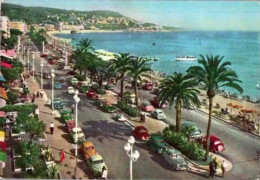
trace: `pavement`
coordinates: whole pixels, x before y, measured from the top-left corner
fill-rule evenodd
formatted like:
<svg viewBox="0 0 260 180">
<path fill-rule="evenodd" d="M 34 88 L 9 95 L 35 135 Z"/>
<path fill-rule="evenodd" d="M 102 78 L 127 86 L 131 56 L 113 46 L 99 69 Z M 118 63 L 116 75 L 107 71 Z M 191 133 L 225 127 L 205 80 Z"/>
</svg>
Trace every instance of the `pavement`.
<svg viewBox="0 0 260 180">
<path fill-rule="evenodd" d="M 36 98 L 35 100 L 35 104 L 37 104 L 40 111 L 39 118 L 41 120 L 46 124 L 46 130 L 45 132 L 49 146 L 51 147 L 52 153 L 53 156 L 57 164 L 58 163 L 59 163 L 60 158 L 59 154 L 62 148 L 63 149 L 65 150 L 65 161 L 61 164 L 59 164 L 59 170 L 61 178 L 62 179 L 72 179 L 74 175 L 78 178 L 88 178 L 88 177 L 84 171 L 85 167 L 83 160 L 79 158 L 76 163 L 76 159 L 74 153 L 74 146 L 66 139 L 63 137 L 67 137 L 67 132 L 66 134 L 64 126 L 59 120 L 59 112 L 55 110 L 55 114 L 52 114 L 51 108 L 47 105 L 48 98 L 46 94 L 45 92 L 43 98 Z M 39 85 L 37 81 L 33 82 L 32 77 L 32 75 L 30 78 L 26 79 L 27 84 L 31 93 L 35 90 L 39 90 Z M 53 135 L 51 135 L 49 129 L 49 125 L 52 121 L 53 122 L 55 126 Z M 75 173 L 76 170 L 76 175 Z"/>
</svg>

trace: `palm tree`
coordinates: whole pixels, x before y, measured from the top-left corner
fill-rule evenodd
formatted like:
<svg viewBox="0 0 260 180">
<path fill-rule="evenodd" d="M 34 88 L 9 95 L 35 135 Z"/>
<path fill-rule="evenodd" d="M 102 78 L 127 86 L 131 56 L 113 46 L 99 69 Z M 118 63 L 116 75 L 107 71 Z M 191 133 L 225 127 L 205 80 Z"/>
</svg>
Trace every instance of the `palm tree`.
<svg viewBox="0 0 260 180">
<path fill-rule="evenodd" d="M 197 106 L 200 106 L 200 102 L 197 95 L 199 92 L 195 87 L 198 83 L 192 79 L 191 76 L 187 75 L 188 74 L 183 75 L 182 73 L 176 73 L 176 72 L 172 74 L 174 75 L 169 75 L 164 79 L 163 79 L 159 88 L 160 89 L 158 97 L 158 100 L 160 104 L 164 104 L 167 100 L 169 103 L 169 108 L 171 108 L 175 101 L 176 105 L 175 107 L 176 109 L 176 132 L 180 134 L 181 128 L 181 110 L 182 106 L 184 106 L 188 107 L 193 104 Z"/>
<path fill-rule="evenodd" d="M 115 72 L 120 80 L 120 93 L 121 99 L 123 99 L 124 91 L 124 84 L 126 76 L 126 71 L 125 73 L 124 69 L 128 64 L 129 60 L 130 62 L 130 57 L 129 53 L 121 53 L 118 55 L 116 55 L 114 60 L 113 61 L 113 67 L 114 65 Z"/>
<path fill-rule="evenodd" d="M 133 79 L 132 81 L 133 87 L 134 85 L 135 97 L 135 101 L 137 108 L 138 106 L 138 96 L 137 83 L 138 79 L 141 83 L 142 79 L 143 76 L 146 76 L 147 71 L 148 72 L 150 72 L 151 68 L 149 64 L 149 62 L 150 60 L 142 58 L 143 57 L 140 57 L 133 59 L 129 61 L 129 63 L 125 66 L 127 67 L 123 67 L 120 71 L 125 71 L 127 75 Z"/>
<path fill-rule="evenodd" d="M 207 160 L 209 152 L 209 148 L 210 138 L 209 140 L 211 126 L 212 112 L 213 98 L 214 98 L 217 91 L 220 87 L 230 87 L 235 89 L 242 93 L 243 91 L 242 87 L 237 83 L 239 83 L 243 82 L 238 79 L 236 72 L 228 67 L 232 63 L 227 61 L 222 63 L 224 56 L 220 57 L 219 55 L 215 56 L 210 56 L 206 55 L 206 59 L 204 56 L 200 55 L 201 59 L 197 62 L 202 66 L 195 66 L 191 67 L 186 71 L 195 78 L 206 87 L 207 93 L 207 95 L 209 99 L 209 116 L 207 130 L 206 139 L 207 137 L 207 147 L 205 157 L 206 161 Z"/>
<path fill-rule="evenodd" d="M 77 44 L 78 48 L 77 49 L 81 51 L 83 53 L 88 53 L 94 50 L 93 43 L 93 41 L 87 38 L 88 39 L 83 39 Z"/>
</svg>

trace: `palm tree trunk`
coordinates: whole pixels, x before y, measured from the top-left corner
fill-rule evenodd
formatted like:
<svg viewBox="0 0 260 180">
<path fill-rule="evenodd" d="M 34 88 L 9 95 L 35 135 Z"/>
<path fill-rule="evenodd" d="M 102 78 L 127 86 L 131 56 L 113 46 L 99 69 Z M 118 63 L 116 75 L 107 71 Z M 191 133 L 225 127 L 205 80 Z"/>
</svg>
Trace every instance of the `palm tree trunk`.
<svg viewBox="0 0 260 180">
<path fill-rule="evenodd" d="M 135 100 L 136 106 L 138 109 L 138 97 L 137 86 L 137 82 L 134 82 L 134 86 L 135 96 Z"/>
<path fill-rule="evenodd" d="M 212 114 L 212 109 L 213 101 L 213 97 L 209 97 L 209 119 L 208 121 L 207 132 L 206 136 L 207 144 L 205 158 L 205 160 L 207 160 L 209 153 L 210 141 L 210 137 L 209 139 L 210 135 L 211 124 Z"/>
<path fill-rule="evenodd" d="M 121 85 L 120 93 L 121 97 L 121 101 L 123 99 L 124 91 L 124 81 L 122 77 L 120 84 L 121 82 L 120 86 Z"/>
<path fill-rule="evenodd" d="M 179 100 L 177 100 L 176 111 L 176 132 L 179 133 L 181 132 L 181 101 Z"/>
</svg>

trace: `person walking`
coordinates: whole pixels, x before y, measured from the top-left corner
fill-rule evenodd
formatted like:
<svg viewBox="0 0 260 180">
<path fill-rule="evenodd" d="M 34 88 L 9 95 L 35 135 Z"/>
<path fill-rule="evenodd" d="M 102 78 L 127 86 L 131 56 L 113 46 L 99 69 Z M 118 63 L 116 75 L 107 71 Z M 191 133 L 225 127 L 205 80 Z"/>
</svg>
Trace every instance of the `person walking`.
<svg viewBox="0 0 260 180">
<path fill-rule="evenodd" d="M 60 154 L 60 163 L 64 162 L 65 158 L 65 152 L 62 148 Z"/>
<path fill-rule="evenodd" d="M 224 178 L 224 176 L 226 169 L 226 164 L 224 160 L 223 159 L 221 166 L 222 174 L 222 178 Z"/>
<path fill-rule="evenodd" d="M 37 90 L 37 98 L 41 97 L 40 96 L 39 90 Z"/>
<path fill-rule="evenodd" d="M 71 109 L 72 114 L 74 114 L 75 106 L 75 104 L 72 104 Z"/>
<path fill-rule="evenodd" d="M 50 130 L 51 136 L 53 134 L 54 130 L 54 126 L 53 122 L 51 122 L 49 128 L 50 126 Z"/>
<path fill-rule="evenodd" d="M 38 117 L 39 117 L 39 108 L 36 108 L 35 111 L 35 116 Z"/>
<path fill-rule="evenodd" d="M 36 90 L 34 90 L 33 95 L 34 99 L 35 98 L 37 97 L 37 93 Z"/>
<path fill-rule="evenodd" d="M 43 98 L 43 93 L 44 93 L 42 88 L 40 91 L 40 97 Z"/>
<path fill-rule="evenodd" d="M 33 104 L 35 100 L 35 97 L 33 97 L 31 101 Z"/>
</svg>

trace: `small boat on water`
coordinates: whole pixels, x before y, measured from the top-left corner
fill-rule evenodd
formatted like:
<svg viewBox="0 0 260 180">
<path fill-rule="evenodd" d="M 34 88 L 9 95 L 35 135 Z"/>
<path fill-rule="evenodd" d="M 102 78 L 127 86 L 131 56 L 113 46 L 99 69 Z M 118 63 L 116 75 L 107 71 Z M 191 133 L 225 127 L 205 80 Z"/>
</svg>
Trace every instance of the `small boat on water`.
<svg viewBox="0 0 260 180">
<path fill-rule="evenodd" d="M 260 89 L 260 81 L 256 84 L 256 88 L 259 89 Z"/>
<path fill-rule="evenodd" d="M 174 59 L 177 61 L 194 61 L 198 60 L 196 56 L 178 56 Z"/>
</svg>

